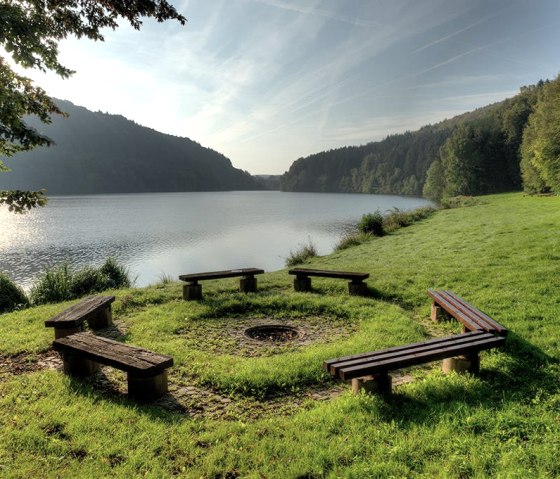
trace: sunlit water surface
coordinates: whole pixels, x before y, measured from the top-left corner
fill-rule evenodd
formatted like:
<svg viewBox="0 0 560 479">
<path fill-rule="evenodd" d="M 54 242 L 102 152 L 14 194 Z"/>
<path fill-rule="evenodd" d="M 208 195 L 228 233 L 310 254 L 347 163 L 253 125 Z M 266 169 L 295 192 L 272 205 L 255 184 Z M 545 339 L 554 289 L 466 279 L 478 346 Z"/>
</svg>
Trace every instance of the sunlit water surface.
<svg viewBox="0 0 560 479">
<path fill-rule="evenodd" d="M 36 276 L 48 266 L 67 261 L 73 266 L 98 265 L 111 255 L 125 264 L 136 278 L 136 285 L 141 286 L 158 282 L 164 274 L 176 278 L 180 274 L 246 267 L 257 267 L 270 271 L 282 268 L 289 253 L 312 240 L 321 255 L 329 253 L 346 230 L 352 227 L 363 214 L 379 209 L 383 212 L 392 208 L 411 209 L 428 204 L 425 200 L 418 198 L 378 195 L 284 193 L 268 192 L 213 192 L 110 195 L 51 197 L 47 207 L 34 210 L 25 215 L 12 214 L 0 207 L 0 270 L 7 273 L 22 286 L 29 288 Z"/>
</svg>

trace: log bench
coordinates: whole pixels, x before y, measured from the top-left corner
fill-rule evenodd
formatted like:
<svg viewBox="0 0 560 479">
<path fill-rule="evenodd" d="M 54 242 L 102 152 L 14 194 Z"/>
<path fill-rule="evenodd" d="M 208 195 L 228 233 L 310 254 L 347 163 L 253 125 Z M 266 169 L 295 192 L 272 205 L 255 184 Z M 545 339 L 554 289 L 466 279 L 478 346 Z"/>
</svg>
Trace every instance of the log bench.
<svg viewBox="0 0 560 479">
<path fill-rule="evenodd" d="M 301 268 L 296 268 L 289 270 L 289 275 L 295 275 L 294 282 L 294 291 L 305 292 L 311 291 L 311 277 L 323 277 L 349 280 L 348 286 L 350 295 L 356 295 L 363 296 L 367 295 L 367 284 L 363 281 L 369 277 L 369 273 L 326 270 L 321 270 Z"/>
<path fill-rule="evenodd" d="M 484 331 L 503 336 L 507 335 L 508 330 L 503 326 L 483 312 L 471 305 L 451 291 L 435 290 L 429 289 L 428 294 L 433 300 L 431 315 L 432 320 L 437 321 L 450 318 L 454 318 L 463 325 L 463 332 L 472 331 Z"/>
<path fill-rule="evenodd" d="M 240 269 L 210 272 L 180 275 L 178 279 L 189 283 L 183 286 L 183 300 L 202 300 L 202 286 L 198 283 L 199 281 L 235 277 L 241 277 L 240 282 L 240 291 L 245 293 L 256 292 L 257 288 L 257 280 L 254 275 L 265 273 L 263 269 L 251 268 Z"/>
<path fill-rule="evenodd" d="M 119 342 L 85 333 L 77 333 L 66 337 L 57 339 L 53 343 L 54 349 L 60 352 L 63 358 L 64 372 L 72 376 L 85 377 L 99 371 L 101 364 L 107 365 L 127 372 L 128 392 L 129 396 L 136 399 L 148 399 L 165 394 L 168 390 L 167 369 L 173 365 L 173 358 L 169 356 L 158 354 L 145 349 L 124 344 Z"/>
<path fill-rule="evenodd" d="M 441 338 L 344 357 L 324 361 L 324 369 L 334 377 L 344 380 L 352 380 L 352 391 L 357 394 L 362 389 L 369 392 L 377 392 L 383 395 L 391 394 L 392 380 L 389 372 L 395 370 L 438 360 L 444 359 L 443 368 L 444 372 L 455 371 L 468 371 L 474 373 L 478 373 L 480 365 L 478 352 L 485 350 L 502 346 L 505 341 L 505 337 L 482 331 L 475 331 Z"/>
<path fill-rule="evenodd" d="M 54 327 L 55 333 L 55 339 L 61 338 L 76 333 L 83 331 L 85 321 L 87 321 L 90 328 L 95 329 L 99 329 L 108 327 L 112 325 L 112 320 L 111 303 L 115 301 L 115 296 L 98 296 L 88 297 L 77 303 L 50 319 L 45 321 L 45 327 Z"/>
</svg>

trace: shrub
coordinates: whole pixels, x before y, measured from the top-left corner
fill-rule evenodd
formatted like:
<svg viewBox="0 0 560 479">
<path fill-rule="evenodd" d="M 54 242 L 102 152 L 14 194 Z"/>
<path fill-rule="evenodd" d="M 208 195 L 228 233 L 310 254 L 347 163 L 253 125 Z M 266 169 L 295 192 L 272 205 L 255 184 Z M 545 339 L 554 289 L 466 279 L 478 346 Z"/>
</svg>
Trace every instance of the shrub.
<svg viewBox="0 0 560 479">
<path fill-rule="evenodd" d="M 127 268 L 120 264 L 113 258 L 108 258 L 100 268 L 96 268 L 88 266 L 73 272 L 67 263 L 58 266 L 47 268 L 44 274 L 38 277 L 31 290 L 30 296 L 33 303 L 40 304 L 65 301 L 77 298 L 93 293 L 100 292 L 104 290 L 130 287 L 132 283 Z"/>
<path fill-rule="evenodd" d="M 99 292 L 113 287 L 109 286 L 111 282 L 108 276 L 106 275 L 99 269 L 87 266 L 76 272 L 72 276 L 70 286 L 70 296 L 73 298 L 77 298 L 95 292 Z"/>
<path fill-rule="evenodd" d="M 430 216 L 437 210 L 432 207 L 423 207 L 408 211 L 403 211 L 395 207 L 384 217 L 383 224 L 384 229 L 386 232 L 390 232 L 400 228 L 405 227 Z"/>
<path fill-rule="evenodd" d="M 370 235 L 361 232 L 356 230 L 357 231 L 352 231 L 348 232 L 343 235 L 335 246 L 335 251 L 343 250 L 350 247 L 359 245 L 363 243 L 370 238 Z"/>
<path fill-rule="evenodd" d="M 108 286 L 104 289 L 110 289 L 127 288 L 131 287 L 133 282 L 130 276 L 128 269 L 123 265 L 118 263 L 116 259 L 110 256 L 105 262 L 100 269 L 100 272 L 108 277 Z"/>
<path fill-rule="evenodd" d="M 0 273 L 0 313 L 7 312 L 23 308 L 28 306 L 29 300 L 23 290 L 10 279 L 7 275 Z"/>
<path fill-rule="evenodd" d="M 372 213 L 364 214 L 360 220 L 357 226 L 358 230 L 363 233 L 367 234 L 371 234 L 375 236 L 381 236 L 384 234 L 383 225 L 383 217 L 379 209 Z"/>
<path fill-rule="evenodd" d="M 286 259 L 286 266 L 294 266 L 303 263 L 309 259 L 317 256 L 317 250 L 315 245 L 311 241 L 306 245 L 304 245 L 294 252 L 295 251 L 290 251 L 290 253 Z"/>
<path fill-rule="evenodd" d="M 67 262 L 61 265 L 53 267 L 48 267 L 44 273 L 38 277 L 31 289 L 30 294 L 31 301 L 35 304 L 40 304 L 65 301 L 71 299 L 72 273 Z"/>
</svg>

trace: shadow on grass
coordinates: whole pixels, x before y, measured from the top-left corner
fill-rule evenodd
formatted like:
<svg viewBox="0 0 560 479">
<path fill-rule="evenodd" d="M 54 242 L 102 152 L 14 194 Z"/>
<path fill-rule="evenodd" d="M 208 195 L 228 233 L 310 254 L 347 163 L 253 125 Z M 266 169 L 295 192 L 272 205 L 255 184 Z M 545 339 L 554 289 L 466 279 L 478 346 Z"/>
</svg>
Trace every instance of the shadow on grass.
<svg viewBox="0 0 560 479">
<path fill-rule="evenodd" d="M 86 378 L 69 377 L 70 381 L 70 389 L 73 394 L 85 396 L 94 403 L 101 402 L 113 402 L 122 406 L 133 409 L 147 415 L 152 419 L 161 421 L 168 424 L 177 422 L 178 414 L 183 414 L 186 412 L 183 406 L 169 393 L 157 398 L 149 400 L 134 400 L 128 397 L 127 393 L 120 388 L 118 383 L 110 379 L 102 372 L 96 374 Z M 166 407 L 161 407 L 164 401 Z"/>
</svg>

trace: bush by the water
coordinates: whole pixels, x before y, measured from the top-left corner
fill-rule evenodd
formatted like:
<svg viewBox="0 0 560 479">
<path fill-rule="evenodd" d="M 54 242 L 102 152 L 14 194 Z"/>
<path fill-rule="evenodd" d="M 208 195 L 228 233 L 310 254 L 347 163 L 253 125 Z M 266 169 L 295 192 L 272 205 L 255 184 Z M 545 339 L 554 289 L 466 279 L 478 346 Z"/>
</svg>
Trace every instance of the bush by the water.
<svg viewBox="0 0 560 479">
<path fill-rule="evenodd" d="M 431 207 L 422 207 L 408 211 L 403 211 L 395 207 L 389 213 L 383 216 L 378 209 L 375 213 L 364 214 L 357 225 L 355 230 L 346 232 L 340 239 L 335 247 L 335 251 L 337 251 L 361 244 L 374 236 L 382 236 L 385 234 L 410 225 L 414 223 L 427 218 L 433 214 L 438 209 Z"/>
<path fill-rule="evenodd" d="M 29 301 L 24 291 L 6 275 L 0 272 L 0 313 L 7 312 L 23 308 L 28 306 Z"/>
<path fill-rule="evenodd" d="M 374 213 L 368 213 L 363 215 L 358 224 L 357 227 L 360 232 L 367 234 L 371 234 L 375 236 L 381 236 L 384 234 L 383 225 L 383 216 L 378 208 Z"/>
<path fill-rule="evenodd" d="M 346 249 L 350 247 L 359 245 L 363 243 L 372 236 L 356 230 L 346 232 L 339 240 L 334 249 L 337 251 Z"/>
<path fill-rule="evenodd" d="M 318 255 L 316 247 L 310 240 L 309 243 L 306 245 L 301 246 L 298 250 L 294 251 L 290 251 L 290 253 L 286 259 L 286 266 L 291 267 L 303 263 L 309 259 L 317 256 Z"/>
<path fill-rule="evenodd" d="M 49 268 L 39 277 L 31 289 L 30 296 L 33 304 L 41 304 L 65 301 L 81 297 L 93 293 L 100 292 L 104 290 L 130 287 L 133 283 L 126 268 L 113 258 L 108 258 L 104 264 L 98 268 L 88 266 L 76 271 L 72 270 L 67 263 Z"/>
<path fill-rule="evenodd" d="M 389 232 L 405 227 L 430 216 L 437 210 L 432 207 L 421 207 L 407 212 L 395 207 L 383 218 L 383 228 L 385 232 Z"/>
</svg>

